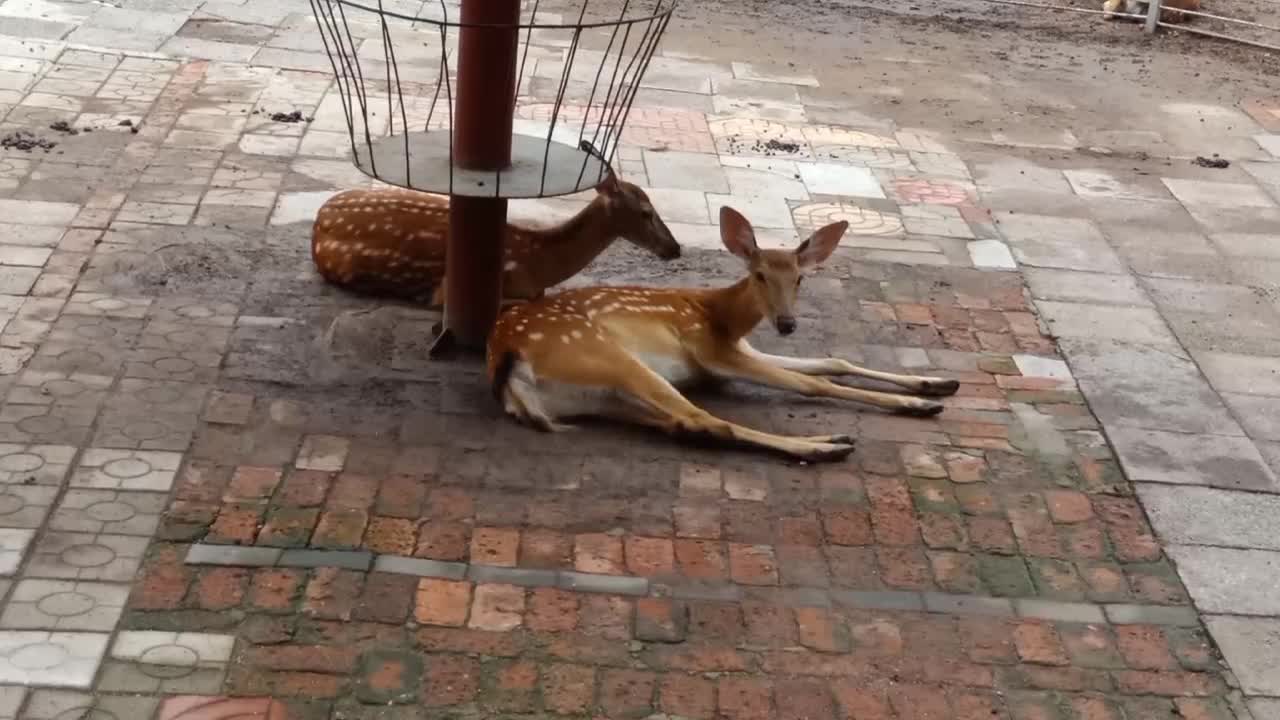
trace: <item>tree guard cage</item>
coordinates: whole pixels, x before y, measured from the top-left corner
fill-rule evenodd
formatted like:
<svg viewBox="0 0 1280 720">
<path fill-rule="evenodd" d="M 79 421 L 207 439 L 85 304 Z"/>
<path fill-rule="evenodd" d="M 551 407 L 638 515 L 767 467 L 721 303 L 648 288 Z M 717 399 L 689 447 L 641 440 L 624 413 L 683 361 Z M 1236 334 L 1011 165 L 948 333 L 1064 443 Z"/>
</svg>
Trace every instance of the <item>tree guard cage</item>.
<svg viewBox="0 0 1280 720">
<path fill-rule="evenodd" d="M 353 163 L 365 174 L 390 185 L 451 196 L 445 318 L 435 349 L 453 345 L 481 349 L 500 307 L 502 246 L 508 199 L 552 197 L 592 189 L 609 171 L 640 83 L 673 12 L 675 0 L 453 0 L 311 0 L 350 136 Z"/>
</svg>

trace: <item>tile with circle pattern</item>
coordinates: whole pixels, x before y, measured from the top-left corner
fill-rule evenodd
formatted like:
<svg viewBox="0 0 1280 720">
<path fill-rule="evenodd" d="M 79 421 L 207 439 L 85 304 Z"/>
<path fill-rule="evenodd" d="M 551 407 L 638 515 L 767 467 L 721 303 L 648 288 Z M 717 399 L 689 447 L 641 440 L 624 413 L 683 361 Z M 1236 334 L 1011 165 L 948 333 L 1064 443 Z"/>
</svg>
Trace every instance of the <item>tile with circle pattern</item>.
<svg viewBox="0 0 1280 720">
<path fill-rule="evenodd" d="M 20 374 L 8 397 L 9 403 L 36 405 L 71 405 L 96 409 L 102 404 L 113 380 L 111 376 L 76 371 L 58 370 L 28 370 Z"/>
<path fill-rule="evenodd" d="M 65 479 L 76 452 L 76 447 L 63 445 L 0 443 L 0 484 L 16 484 L 61 485 Z"/>
<path fill-rule="evenodd" d="M 93 582 L 62 580 L 23 579 L 16 584 L 0 618 L 0 628 L 13 629 L 74 630 L 111 632 L 120 616 L 129 594 L 128 588 L 123 585 Z"/>
<path fill-rule="evenodd" d="M 160 699 L 137 696 L 118 696 L 100 695 L 64 690 L 37 689 L 31 692 L 31 696 L 23 713 L 17 720 L 144 720 L 153 716 Z"/>
<path fill-rule="evenodd" d="M 29 485 L 7 484 L 0 486 L 0 527 L 13 528 L 38 528 L 43 524 L 58 493 L 58 487 L 43 485 Z"/>
<path fill-rule="evenodd" d="M 93 448 L 85 451 L 70 481 L 71 487 L 151 491 L 164 492 L 170 489 L 182 459 L 181 453 L 171 452 L 100 448 Z"/>
<path fill-rule="evenodd" d="M 61 532 L 47 532 L 37 543 L 23 573 L 24 577 L 60 578 L 120 582 L 130 582 L 140 565 L 149 538 L 120 535 Z"/>
<path fill-rule="evenodd" d="M 236 636 L 201 633 L 183 633 L 148 631 L 122 631 L 117 637 L 104 665 L 101 679 L 98 685 L 100 690 L 122 692 L 209 693 L 219 692 L 235 645 Z"/>
<path fill-rule="evenodd" d="M 848 235 L 885 236 L 897 236 L 903 234 L 903 225 L 902 218 L 895 214 L 842 203 L 810 203 L 797 206 L 792 210 L 797 228 L 812 230 L 834 222 L 849 221 Z"/>
<path fill-rule="evenodd" d="M 109 635 L 104 633 L 31 631 L 0 631 L 0 683 L 88 689 L 92 683 L 108 643 Z"/>
<path fill-rule="evenodd" d="M 91 489 L 71 489 L 63 497 L 49 520 L 49 529 L 57 531 L 120 534 L 150 537 L 158 527 L 167 496 L 161 493 Z"/>
</svg>

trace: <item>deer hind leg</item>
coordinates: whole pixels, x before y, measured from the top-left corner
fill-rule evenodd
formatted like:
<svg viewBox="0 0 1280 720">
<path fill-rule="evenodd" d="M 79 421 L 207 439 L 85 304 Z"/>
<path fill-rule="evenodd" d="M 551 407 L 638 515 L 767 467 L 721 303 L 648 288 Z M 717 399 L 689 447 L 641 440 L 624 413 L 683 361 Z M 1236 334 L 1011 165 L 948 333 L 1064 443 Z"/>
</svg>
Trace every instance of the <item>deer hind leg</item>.
<svg viewBox="0 0 1280 720">
<path fill-rule="evenodd" d="M 844 435 L 809 437 L 790 437 L 759 431 L 721 419 L 694 405 L 671 384 L 638 361 L 632 360 L 632 365 L 623 370 L 627 380 L 621 389 L 621 403 L 606 413 L 614 418 L 656 428 L 676 437 L 712 438 L 741 446 L 765 449 L 808 461 L 833 461 L 845 458 L 854 450 L 853 439 Z"/>
<path fill-rule="evenodd" d="M 811 376 L 857 376 L 896 385 L 916 394 L 931 396 L 949 396 L 958 391 L 959 381 L 936 377 L 903 375 L 878 371 L 860 367 L 838 358 L 800 358 L 768 354 L 756 350 L 744 340 L 739 343 L 739 352 L 760 362 L 785 370 Z"/>
</svg>

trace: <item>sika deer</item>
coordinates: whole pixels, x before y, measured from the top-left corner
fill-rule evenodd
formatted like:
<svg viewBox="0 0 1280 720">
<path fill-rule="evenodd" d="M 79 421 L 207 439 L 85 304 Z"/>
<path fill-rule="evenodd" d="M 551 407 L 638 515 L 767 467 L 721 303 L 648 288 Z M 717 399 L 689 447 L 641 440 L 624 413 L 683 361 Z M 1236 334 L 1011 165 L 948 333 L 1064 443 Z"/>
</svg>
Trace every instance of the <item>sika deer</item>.
<svg viewBox="0 0 1280 720">
<path fill-rule="evenodd" d="M 449 200 L 446 196 L 399 189 L 345 191 L 331 198 L 319 209 L 313 231 L 312 254 L 317 271 L 329 282 L 353 291 L 443 305 Z M 590 204 L 567 222 L 541 230 L 508 224 L 504 244 L 503 297 L 507 300 L 528 300 L 543 296 L 545 290 L 578 274 L 619 236 L 665 260 L 677 258 L 682 250 L 642 189 L 617 178 L 610 169 Z"/>
<path fill-rule="evenodd" d="M 748 276 L 729 287 L 714 290 L 593 287 L 570 290 L 507 310 L 499 319 L 488 341 L 488 371 L 493 391 L 507 413 L 542 430 L 562 430 L 561 420 L 577 417 L 608 417 L 658 428 L 674 436 L 708 436 L 746 446 L 765 448 L 810 461 L 845 458 L 855 447 L 847 435 L 796 437 L 765 433 L 719 419 L 691 403 L 676 389 L 712 379 L 739 379 L 813 396 L 851 400 L 911 415 L 932 416 L 944 408 L 939 402 L 841 385 L 820 376 L 855 375 L 894 384 L 920 395 L 947 396 L 958 390 L 957 380 L 906 376 L 863 369 L 837 358 L 804 359 L 769 355 L 753 349 L 744 338 L 767 316 L 780 334 L 787 335 L 795 330 L 794 304 L 803 273 L 829 258 L 847 228 L 847 221 L 821 227 L 793 251 L 758 249 L 750 222 L 735 210 L 725 207 L 720 210 L 721 238 L 727 249 L 746 263 Z"/>
</svg>

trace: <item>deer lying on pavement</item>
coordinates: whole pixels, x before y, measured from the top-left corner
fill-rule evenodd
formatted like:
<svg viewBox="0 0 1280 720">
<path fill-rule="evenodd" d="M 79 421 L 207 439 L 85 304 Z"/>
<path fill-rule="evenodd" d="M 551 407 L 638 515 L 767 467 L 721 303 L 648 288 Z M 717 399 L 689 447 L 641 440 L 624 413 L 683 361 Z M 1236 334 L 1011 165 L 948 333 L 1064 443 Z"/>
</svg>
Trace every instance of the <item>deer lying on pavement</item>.
<svg viewBox="0 0 1280 720">
<path fill-rule="evenodd" d="M 511 308 L 501 315 L 487 343 L 487 364 L 492 390 L 509 415 L 548 432 L 567 428 L 560 421 L 580 417 L 605 417 L 654 427 L 675 436 L 709 437 L 742 445 L 768 449 L 808 461 L 842 459 L 855 449 L 848 435 L 797 437 L 761 432 L 717 418 L 688 401 L 678 389 L 709 380 L 743 380 L 812 396 L 846 399 L 910 415 L 930 416 L 944 409 L 938 401 L 844 386 L 822 376 L 854 375 L 894 384 L 918 395 L 945 396 L 957 392 L 957 380 L 899 375 L 860 368 L 838 358 L 805 359 L 764 354 L 751 347 L 744 338 L 766 317 L 782 336 L 795 330 L 794 305 L 803 272 L 820 264 L 833 253 L 849 224 L 843 221 L 820 228 L 794 250 L 759 250 L 751 224 L 739 212 L 724 206 L 720 212 L 721 240 L 728 250 L 747 264 L 748 276 L 729 287 L 718 289 L 669 289 L 626 287 L 590 287 L 574 289 Z"/>
<path fill-rule="evenodd" d="M 404 189 L 356 190 L 344 191 L 326 201 L 317 213 L 312 240 L 312 258 L 317 271 L 330 283 L 349 290 L 442 306 L 445 295 L 449 197 Z M 508 224 L 504 244 L 503 297 L 508 303 L 541 297 L 546 289 L 575 276 L 620 237 L 667 261 L 679 257 L 682 250 L 642 189 L 621 180 L 610 170 L 596 188 L 597 196 L 573 218 L 553 227 L 537 229 Z"/>
</svg>

